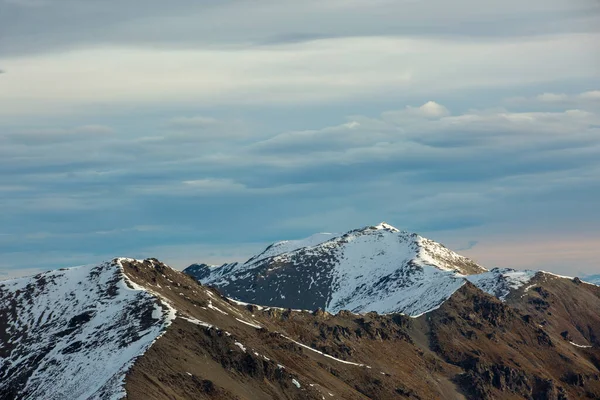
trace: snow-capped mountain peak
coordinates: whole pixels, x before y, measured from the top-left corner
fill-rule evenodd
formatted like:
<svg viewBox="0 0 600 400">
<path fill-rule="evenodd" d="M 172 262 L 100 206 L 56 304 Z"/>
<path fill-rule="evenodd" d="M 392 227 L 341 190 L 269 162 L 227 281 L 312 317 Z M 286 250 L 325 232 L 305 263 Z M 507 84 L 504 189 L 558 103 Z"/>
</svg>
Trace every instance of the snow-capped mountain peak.
<svg viewBox="0 0 600 400">
<path fill-rule="evenodd" d="M 453 252 L 442 245 L 413 233 L 402 231 L 382 221 L 382 223 L 353 230 L 340 235 L 332 234 L 317 234 L 301 240 L 277 242 L 244 263 L 227 264 L 217 268 L 211 268 L 205 265 L 193 265 L 184 271 L 204 283 L 216 286 L 230 296 L 247 302 L 284 307 L 314 309 L 319 307 L 333 312 L 348 309 L 356 312 L 375 311 L 386 313 L 399 311 L 413 315 L 420 314 L 438 306 L 465 283 L 464 276 L 488 271 L 469 259 Z"/>
<path fill-rule="evenodd" d="M 400 232 L 400 230 L 391 225 L 386 223 L 387 222 L 382 222 L 374 227 L 379 230 L 388 230 L 394 232 Z"/>
</svg>

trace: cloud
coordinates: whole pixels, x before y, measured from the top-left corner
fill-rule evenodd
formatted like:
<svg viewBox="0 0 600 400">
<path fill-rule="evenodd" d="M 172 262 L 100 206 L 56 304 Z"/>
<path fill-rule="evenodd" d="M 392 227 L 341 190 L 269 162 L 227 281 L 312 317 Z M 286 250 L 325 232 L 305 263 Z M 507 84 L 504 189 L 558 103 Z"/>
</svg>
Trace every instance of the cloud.
<svg viewBox="0 0 600 400">
<path fill-rule="evenodd" d="M 511 105 L 526 106 L 556 106 L 563 107 L 568 106 L 573 107 L 577 107 L 585 109 L 591 108 L 596 110 L 600 104 L 600 90 L 591 90 L 579 93 L 572 93 L 568 94 L 564 93 L 554 93 L 548 92 L 532 97 L 516 97 L 507 99 L 506 103 Z"/>
<path fill-rule="evenodd" d="M 569 98 L 566 94 L 545 93 L 540 95 L 536 96 L 536 99 L 543 102 L 562 102 Z"/>
<path fill-rule="evenodd" d="M 394 109 L 366 115 L 354 115 L 327 122 L 303 120 L 299 124 L 313 129 L 262 130 L 275 114 L 266 113 L 259 119 L 224 118 L 225 114 L 176 109 L 148 122 L 142 113 L 124 121 L 95 119 L 115 133 L 90 128 L 84 121 L 70 126 L 86 127 L 86 140 L 71 139 L 76 128 L 39 129 L 50 121 L 2 129 L 11 132 L 30 132 L 60 138 L 40 147 L 31 140 L 16 141 L 3 135 L 0 151 L 0 226 L 4 227 L 0 248 L 10 268 L 27 264 L 42 268 L 89 262 L 121 255 L 162 257 L 161 249 L 179 263 L 193 256 L 174 256 L 173 249 L 183 249 L 201 261 L 212 245 L 225 251 L 232 246 L 301 237 L 319 230 L 340 231 L 385 220 L 461 248 L 476 237 L 480 244 L 466 251 L 478 253 L 492 234 L 508 231 L 527 241 L 526 227 L 533 227 L 532 235 L 547 231 L 561 231 L 561 235 L 587 234 L 592 238 L 600 227 L 594 199 L 600 197 L 600 172 L 599 111 L 589 108 L 556 107 L 550 111 L 531 110 L 527 106 L 460 110 L 436 99 L 408 105 L 396 104 Z M 184 141 L 174 133 L 187 133 L 218 139 L 218 147 L 208 140 Z M 244 138 L 225 135 L 231 125 L 245 127 Z M 477 257 L 486 265 L 498 258 Z M 225 260 L 223 253 L 206 259 Z M 131 227 L 159 227 L 155 229 L 136 229 Z M 532 265 L 532 258 L 521 265 Z M 24 256 L 32 248 L 35 254 Z"/>
<path fill-rule="evenodd" d="M 120 109 L 134 105 L 149 107 L 165 103 L 232 106 L 315 104 L 371 98 L 400 93 L 415 96 L 428 96 L 435 93 L 481 88 L 500 88 L 512 85 L 530 85 L 559 80 L 595 79 L 599 77 L 596 53 L 590 51 L 600 39 L 600 34 L 588 33 L 514 39 L 487 39 L 419 37 L 343 37 L 286 45 L 216 49 L 212 48 L 156 50 L 152 49 L 112 46 L 48 55 L 11 57 L 4 60 L 5 67 L 11 69 L 12 80 L 0 80 L 0 112 L 4 115 L 39 115 L 88 112 L 98 107 Z M 445 112 L 430 109 L 417 112 Z M 55 91 L 58 83 L 62 91 Z M 22 81 L 27 83 L 24 91 Z"/>
<path fill-rule="evenodd" d="M 319 230 L 339 231 L 384 220 L 460 247 L 477 237 L 478 245 L 468 251 L 495 262 L 510 253 L 510 234 L 524 242 L 549 231 L 548 242 L 572 245 L 574 236 L 583 235 L 588 249 L 600 228 L 595 200 L 600 197 L 600 134 L 598 79 L 599 5 L 592 1 L 537 0 L 482 3 L 474 0 L 394 2 L 387 0 L 276 1 L 146 1 L 142 8 L 137 1 L 0 0 L 0 63 L 5 74 L 0 75 L 0 229 L 1 272 L 20 268 L 42 269 L 99 261 L 119 255 L 164 257 L 174 262 L 237 259 L 236 247 L 249 251 L 253 244 L 303 236 Z M 555 261 L 523 250 L 504 265 L 514 266 L 577 261 L 577 257 L 558 253 Z M 591 263 L 591 252 L 581 251 L 580 262 Z M 498 249 L 488 246 L 494 234 Z"/>
<path fill-rule="evenodd" d="M 429 101 L 418 108 L 415 108 L 408 106 L 406 110 L 409 114 L 413 114 L 424 117 L 429 118 L 438 118 L 446 116 L 450 114 L 449 110 L 445 107 L 433 101 Z"/>
<path fill-rule="evenodd" d="M 560 168 L 561 162 L 569 163 L 575 160 L 567 151 L 579 152 L 581 156 L 577 164 L 592 160 L 584 153 L 597 151 L 598 139 L 596 126 L 600 123 L 600 115 L 580 110 L 567 110 L 560 112 L 520 112 L 475 110 L 459 115 L 449 115 L 432 119 L 422 114 L 415 114 L 420 118 L 414 118 L 413 107 L 399 112 L 383 112 L 380 119 L 354 117 L 352 122 L 319 130 L 291 132 L 281 134 L 249 146 L 247 150 L 228 159 L 220 159 L 226 163 L 247 164 L 289 168 L 317 168 L 327 165 L 341 165 L 367 169 L 369 164 L 378 164 L 381 168 L 392 167 L 410 170 L 412 175 L 430 171 L 444 174 L 444 180 L 452 177 L 490 179 L 490 174 L 507 175 L 513 171 L 522 173 L 524 168 Z M 466 158 L 484 164 L 472 170 L 470 162 L 460 162 Z M 493 156 L 498 165 L 485 163 L 484 159 Z M 215 158 L 208 161 L 218 166 L 220 160 Z M 560 149 L 562 154 L 554 154 L 554 149 Z M 439 170 L 440 165 L 448 166 Z M 509 147 L 507 140 L 513 143 Z"/>
<path fill-rule="evenodd" d="M 590 91 L 579 94 L 577 97 L 581 99 L 588 100 L 596 101 L 600 101 L 600 90 L 592 90 L 594 91 Z"/>
<path fill-rule="evenodd" d="M 113 129 L 109 127 L 100 125 L 86 125 L 67 129 L 57 128 L 59 129 L 29 129 L 3 135 L 0 134 L 0 138 L 4 137 L 10 141 L 30 145 L 41 145 L 54 144 L 60 142 L 69 142 L 81 140 L 88 140 L 101 137 L 99 138 L 110 136 L 115 133 Z"/>
<path fill-rule="evenodd" d="M 356 1 L 329 1 L 326 5 L 316 0 L 297 2 L 286 0 L 277 2 L 263 1 L 250 3 L 226 0 L 220 2 L 181 0 L 171 4 L 155 0 L 148 0 L 142 9 L 135 0 L 108 0 L 101 2 L 74 2 L 58 0 L 7 0 L 0 2 L 0 24 L 3 28 L 3 35 L 0 39 L 0 54 L 43 53 L 102 46 L 118 43 L 131 47 L 194 48 L 215 46 L 228 47 L 267 43 L 290 43 L 322 37 L 381 36 L 397 36 L 514 37 L 550 35 L 567 32 L 584 32 L 597 31 L 598 6 L 596 2 L 585 0 L 576 2 L 532 0 L 524 4 L 514 0 L 485 4 L 472 0 L 456 0 L 451 6 L 440 0 L 424 2 Z M 159 33 L 155 26 L 162 27 Z"/>
<path fill-rule="evenodd" d="M 243 140 L 248 138 L 250 131 L 247 123 L 237 120 L 220 120 L 212 117 L 200 116 L 194 116 L 192 117 L 180 117 L 172 118 L 167 124 L 168 132 L 162 136 L 148 137 L 141 139 L 147 141 L 148 143 L 161 146 L 176 143 L 197 143 L 212 144 L 225 142 L 231 145 L 232 140 Z"/>
<path fill-rule="evenodd" d="M 180 117 L 174 118 L 170 121 L 170 125 L 174 127 L 181 128 L 192 128 L 209 129 L 219 125 L 220 121 L 214 118 L 201 116 L 196 116 L 194 117 Z"/>
</svg>

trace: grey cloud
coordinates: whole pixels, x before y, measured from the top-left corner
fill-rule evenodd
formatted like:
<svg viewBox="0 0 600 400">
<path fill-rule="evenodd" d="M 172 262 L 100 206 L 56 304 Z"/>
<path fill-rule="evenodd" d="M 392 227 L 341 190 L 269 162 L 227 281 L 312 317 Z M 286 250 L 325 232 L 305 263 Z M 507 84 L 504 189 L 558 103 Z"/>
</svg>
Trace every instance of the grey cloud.
<svg viewBox="0 0 600 400">
<path fill-rule="evenodd" d="M 399 36 L 435 38 L 439 43 L 417 56 L 415 85 L 429 95 L 454 88 L 457 75 L 439 73 L 439 61 L 460 58 L 456 53 L 478 55 L 460 68 L 444 67 L 474 78 L 466 87 L 487 87 L 487 78 L 511 91 L 510 84 L 539 82 L 521 78 L 534 75 L 542 81 L 591 77 L 595 74 L 568 75 L 572 63 L 561 64 L 552 75 L 538 70 L 527 56 L 504 67 L 501 60 L 537 46 L 513 47 L 536 36 L 598 31 L 598 3 L 589 1 L 539 0 L 525 2 L 514 0 L 485 4 L 472 0 L 453 2 L 391 2 L 386 0 L 276 1 L 146 1 L 142 7 L 134 0 L 0 0 L 0 53 L 10 73 L 0 78 L 5 83 L 20 66 L 32 67 L 34 58 L 20 59 L 19 55 L 100 48 L 209 49 L 224 54 L 211 68 L 237 63 L 244 68 L 226 70 L 227 83 L 244 96 L 248 116 L 258 108 L 263 92 L 274 91 L 277 105 L 268 118 L 251 116 L 253 124 L 225 117 L 235 111 L 227 108 L 218 118 L 200 107 L 193 96 L 202 91 L 202 105 L 230 101 L 218 98 L 221 87 L 190 86 L 202 72 L 174 77 L 173 84 L 129 98 L 127 85 L 89 93 L 75 81 L 71 100 L 61 105 L 53 96 L 54 86 L 35 94 L 41 99 L 53 99 L 36 107 L 47 112 L 44 123 L 30 120 L 34 104 L 23 100 L 19 121 L 4 119 L 0 139 L 0 251 L 4 254 L 0 274 L 17 265 L 43 269 L 104 260 L 118 255 L 162 257 L 158 249 L 176 245 L 188 250 L 200 242 L 207 246 L 300 237 L 317 229 L 348 229 L 385 220 L 422 233 L 467 231 L 459 242 L 468 242 L 478 228 L 482 236 L 504 224 L 514 230 L 526 227 L 539 228 L 546 220 L 567 231 L 579 230 L 593 236 L 600 226 L 595 199 L 600 198 L 600 124 L 596 90 L 578 94 L 544 93 L 504 104 L 508 108 L 450 113 L 441 107 L 408 107 L 370 117 L 358 115 L 324 126 L 309 113 L 305 124 L 279 133 L 261 132 L 260 122 L 271 127 L 274 119 L 285 121 L 285 103 L 298 92 L 311 101 L 373 101 L 392 92 L 395 99 L 405 95 L 400 79 L 411 75 L 395 68 L 405 65 L 401 42 L 380 43 L 369 38 Z M 592 69 L 593 54 L 583 57 L 590 45 L 569 35 L 560 46 L 581 48 L 568 60 L 585 72 Z M 133 89 L 165 77 L 162 68 L 170 70 L 173 59 L 167 57 L 150 73 L 132 83 L 135 74 L 118 76 Z M 161 124 L 135 109 L 149 92 L 157 96 L 156 113 L 173 115 Z M 343 51 L 330 60 L 319 56 L 356 43 L 323 39 L 363 36 L 365 52 Z M 64 123 L 52 113 L 74 108 L 89 103 L 77 116 L 65 114 L 74 123 Z M 558 59 L 533 51 L 543 67 Z M 105 65 L 91 63 L 84 72 L 108 71 Z M 479 55 L 492 44 L 498 60 Z M 102 105 L 121 98 L 101 120 L 92 117 L 108 112 Z M 463 101 L 472 106 L 485 99 L 481 95 Z M 51 63 L 49 78 L 64 70 Z M 311 55 L 299 62 L 287 54 Z M 513 108 L 529 111 L 552 110 L 545 113 L 515 112 Z M 376 69 L 387 60 L 390 71 Z M 35 67 L 23 75 L 40 76 Z M 390 60 L 390 48 L 398 48 L 398 53 Z M 188 89 L 184 97 L 169 97 Z M 509 36 L 515 40 L 489 40 Z M 156 53 L 146 55 L 151 62 Z"/>
<path fill-rule="evenodd" d="M 357 169 L 370 170 L 369 166 L 409 171 L 418 179 L 458 180 L 485 179 L 517 173 L 529 173 L 549 171 L 588 165 L 594 163 L 599 151 L 597 130 L 589 126 L 600 118 L 596 114 L 564 113 L 502 113 L 473 113 L 455 117 L 443 117 L 437 120 L 408 120 L 406 126 L 388 125 L 379 121 L 375 123 L 365 122 L 313 131 L 287 133 L 249 147 L 249 152 L 235 159 L 249 162 L 254 159 L 259 163 L 277 163 L 280 167 L 312 171 L 309 176 L 324 165 L 342 165 L 341 173 L 353 165 Z M 335 174 L 336 169 L 329 167 L 326 176 Z"/>
<path fill-rule="evenodd" d="M 4 251 L 25 251 L 33 242 L 40 253 L 55 250 L 87 254 L 99 246 L 129 256 L 135 249 L 201 240 L 207 243 L 262 241 L 303 234 L 301 221 L 305 215 L 323 215 L 323 226 L 347 220 L 348 215 L 362 215 L 355 223 L 375 223 L 366 219 L 399 221 L 403 228 L 425 232 L 470 230 L 509 220 L 518 225 L 542 220 L 549 215 L 562 216 L 572 224 L 586 220 L 593 231 L 600 223 L 591 216 L 600 192 L 597 176 L 600 171 L 600 146 L 597 129 L 585 126 L 596 121 L 597 115 L 557 113 L 549 114 L 512 113 L 498 109 L 437 118 L 405 117 L 388 120 L 385 113 L 376 118 L 352 117 L 345 123 L 358 122 L 354 127 L 342 124 L 318 130 L 286 132 L 267 139 L 249 134 L 253 142 L 222 141 L 231 145 L 217 151 L 201 145 L 183 145 L 180 139 L 158 131 L 159 147 L 139 140 L 149 134 L 142 129 L 136 133 L 92 136 L 88 141 L 65 141 L 48 147 L 14 143 L 0 148 L 0 205 L 5 212 L 0 217 L 0 226 L 18 236 L 0 247 Z M 183 125 L 202 128 L 211 137 L 215 120 L 211 116 L 183 121 Z M 150 231 L 128 231 L 131 226 L 169 226 L 177 229 Z M 461 137 L 458 142 L 443 143 L 443 138 Z M 169 119 L 162 126 L 168 132 L 174 128 Z M 342 213 L 334 214 L 342 203 L 349 208 Z M 261 233 L 250 228 L 260 221 Z M 79 235 L 78 241 L 70 240 L 68 235 Z M 92 232 L 108 232 L 99 236 Z M 201 227 L 211 227 L 207 233 Z"/>
<path fill-rule="evenodd" d="M 306 33 L 291 32 L 265 38 L 261 43 L 260 41 L 256 44 L 267 46 L 285 44 L 295 43 L 299 43 L 323 39 L 330 39 L 340 37 L 334 34 L 311 33 L 305 32 Z"/>
<path fill-rule="evenodd" d="M 62 142 L 68 142 L 84 140 L 91 140 L 108 136 L 112 136 L 115 132 L 112 128 L 100 125 L 86 125 L 68 129 L 59 128 L 57 129 L 36 129 L 22 130 L 17 132 L 1 135 L 0 138 L 4 137 L 12 142 L 26 144 L 30 146 L 41 145 L 54 144 Z"/>
<path fill-rule="evenodd" d="M 553 108 L 563 108 L 568 107 L 586 110 L 597 111 L 600 107 L 600 90 L 589 90 L 581 93 L 560 93 L 546 92 L 533 97 L 515 97 L 505 100 L 505 103 L 512 106 L 533 107 L 544 109 Z"/>
<path fill-rule="evenodd" d="M 220 142 L 230 146 L 232 145 L 232 141 L 241 140 L 248 138 L 250 134 L 248 124 L 241 121 L 226 121 L 204 116 L 195 116 L 191 117 L 178 117 L 171 119 L 168 123 L 168 131 L 164 136 L 143 138 L 142 141 L 147 145 L 171 145 L 175 143 L 210 143 L 212 144 Z"/>
<path fill-rule="evenodd" d="M 406 181 L 479 181 L 517 174 L 541 173 L 593 165 L 598 156 L 597 131 L 583 129 L 571 119 L 552 120 L 553 131 L 547 132 L 547 124 L 541 120 L 528 127 L 507 125 L 504 121 L 491 118 L 485 126 L 471 124 L 468 120 L 455 127 L 428 121 L 420 123 L 407 133 L 405 128 L 380 124 L 365 124 L 355 127 L 342 126 L 315 131 L 285 133 L 254 144 L 234 143 L 224 139 L 222 152 L 214 153 L 206 146 L 181 146 L 183 138 L 176 135 L 158 136 L 158 141 L 140 142 L 134 138 L 103 142 L 94 141 L 89 144 L 90 152 L 76 143 L 69 143 L 48 154 L 40 148 L 39 159 L 20 159 L 18 149 L 8 149 L 0 166 L 4 171 L 22 174 L 61 174 L 67 186 L 102 187 L 117 182 L 155 182 L 168 181 L 176 176 L 179 182 L 207 179 L 233 179 L 250 187 L 258 185 L 280 185 L 286 182 L 301 183 L 364 179 L 381 172 L 406 172 Z M 494 124 L 496 131 L 489 134 L 478 129 L 489 130 Z M 23 149 L 19 152 L 31 154 L 32 148 Z M 4 184 L 16 184 L 7 179 Z"/>
<path fill-rule="evenodd" d="M 58 0 L 38 1 L 0 1 L 0 54 L 10 54 L 63 50 L 79 46 L 118 45 L 189 47 L 222 45 L 275 44 L 312 40 L 323 37 L 393 35 L 517 36 L 563 32 L 596 31 L 598 26 L 592 22 L 599 12 L 596 2 L 532 1 L 527 3 L 508 1 L 484 5 L 472 0 L 463 0 L 450 4 L 440 2 L 353 2 L 345 4 L 336 2 L 326 5 L 316 1 L 297 2 L 287 1 L 274 2 L 265 0 L 260 2 L 179 0 L 168 3 L 154 0 L 144 2 L 143 8 L 134 0 L 85 1 Z M 320 29 L 316 32 L 306 32 L 307 23 Z"/>
</svg>

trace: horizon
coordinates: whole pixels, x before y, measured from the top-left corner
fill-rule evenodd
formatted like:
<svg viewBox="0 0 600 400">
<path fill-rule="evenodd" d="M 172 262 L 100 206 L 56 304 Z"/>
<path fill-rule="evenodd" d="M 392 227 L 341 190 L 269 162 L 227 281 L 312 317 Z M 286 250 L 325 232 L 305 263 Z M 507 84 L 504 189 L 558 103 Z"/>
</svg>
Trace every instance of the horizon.
<svg viewBox="0 0 600 400">
<path fill-rule="evenodd" d="M 345 232 L 316 232 L 309 236 L 300 238 L 286 239 L 269 243 L 255 244 L 250 245 L 251 248 L 256 248 L 257 250 L 244 255 L 240 255 L 236 258 L 227 258 L 214 263 L 190 260 L 186 261 L 179 261 L 179 264 L 173 264 L 165 263 L 175 269 L 180 271 L 194 264 L 206 264 L 213 267 L 220 267 L 226 264 L 236 262 L 243 263 L 255 256 L 262 253 L 265 249 L 276 243 L 298 240 L 303 240 L 315 235 L 331 235 L 331 239 L 344 235 Z M 439 243 L 460 255 L 468 257 L 488 270 L 499 268 L 505 268 L 519 270 L 529 269 L 554 274 L 558 276 L 570 278 L 578 277 L 583 278 L 590 278 L 600 276 L 600 274 L 595 274 L 593 269 L 591 273 L 584 273 L 577 275 L 561 275 L 551 271 L 547 271 L 541 268 L 525 268 L 513 267 L 502 265 L 482 265 L 478 260 L 468 255 L 476 244 L 470 243 L 461 251 L 448 247 L 443 243 Z M 35 275 L 39 273 L 49 272 L 58 268 L 56 267 L 51 267 L 47 269 L 41 269 L 27 274 L 23 274 L 16 270 L 14 275 L 0 276 L 0 281 L 22 278 L 27 278 Z M 122 258 L 128 258 L 141 260 L 151 258 L 157 258 L 152 256 L 144 256 L 139 258 L 123 256 L 116 256 L 93 263 L 65 266 L 59 268 L 69 268 L 92 267 L 104 262 L 108 262 L 113 259 Z M 375 225 L 366 225 L 352 229 L 352 230 L 378 226 L 383 224 L 402 232 L 413 233 L 398 228 L 393 225 L 386 222 L 382 222 Z M 162 262 L 166 260 L 157 259 Z"/>
<path fill-rule="evenodd" d="M 600 274 L 600 71 L 600 3 L 588 0 L 479 3 L 465 0 L 449 4 L 439 0 L 396 2 L 381 0 L 281 2 L 202 1 L 148 2 L 142 8 L 135 1 L 73 2 L 58 0 L 0 0 L 0 207 L 0 280 L 49 270 L 99 262 L 121 256 L 158 259 L 180 270 L 190 264 L 244 261 L 275 241 L 301 239 L 317 232 L 345 232 L 380 220 L 427 237 L 489 268 L 538 269 L 569 276 Z"/>
</svg>

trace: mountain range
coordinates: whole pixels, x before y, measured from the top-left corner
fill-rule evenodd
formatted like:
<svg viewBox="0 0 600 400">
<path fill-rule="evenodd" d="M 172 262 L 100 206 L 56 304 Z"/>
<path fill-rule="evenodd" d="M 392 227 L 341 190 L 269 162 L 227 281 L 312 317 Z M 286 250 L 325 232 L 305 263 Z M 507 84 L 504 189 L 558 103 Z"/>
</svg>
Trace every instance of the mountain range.
<svg viewBox="0 0 600 400">
<path fill-rule="evenodd" d="M 305 240 L 277 242 L 246 262 L 220 266 L 192 265 L 182 273 L 155 259 L 118 258 L 102 264 L 57 270 L 24 278 L 0 281 L 0 399 L 281 399 L 569 399 L 600 398 L 600 287 L 581 280 L 540 271 L 487 269 L 437 243 L 383 223 L 340 234 L 316 234 Z"/>
</svg>

